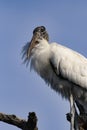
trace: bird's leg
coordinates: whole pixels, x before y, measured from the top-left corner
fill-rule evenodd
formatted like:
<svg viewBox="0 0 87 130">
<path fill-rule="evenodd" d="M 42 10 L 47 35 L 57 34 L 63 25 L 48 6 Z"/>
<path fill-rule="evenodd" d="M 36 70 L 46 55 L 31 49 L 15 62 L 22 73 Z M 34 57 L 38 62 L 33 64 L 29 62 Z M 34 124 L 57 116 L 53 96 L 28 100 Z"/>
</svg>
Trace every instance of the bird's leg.
<svg viewBox="0 0 87 130">
<path fill-rule="evenodd" d="M 74 125 L 75 113 L 75 108 L 74 101 L 72 93 L 70 95 L 70 109 L 71 119 L 71 123 L 70 130 L 74 130 Z"/>
<path fill-rule="evenodd" d="M 75 105 L 74 103 L 75 113 L 74 122 L 74 126 L 75 130 L 79 130 L 79 125 L 78 120 L 79 116 L 77 110 L 75 106 Z"/>
</svg>

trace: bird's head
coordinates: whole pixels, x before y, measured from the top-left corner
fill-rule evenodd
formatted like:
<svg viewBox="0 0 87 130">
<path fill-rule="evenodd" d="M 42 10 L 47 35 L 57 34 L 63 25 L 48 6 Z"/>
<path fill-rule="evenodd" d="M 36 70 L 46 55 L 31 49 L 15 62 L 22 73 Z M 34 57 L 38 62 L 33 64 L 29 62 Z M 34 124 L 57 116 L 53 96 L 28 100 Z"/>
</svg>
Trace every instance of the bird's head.
<svg viewBox="0 0 87 130">
<path fill-rule="evenodd" d="M 23 48 L 22 53 L 23 51 L 23 58 L 26 57 L 25 59 L 25 63 L 28 59 L 28 62 L 30 58 L 32 53 L 33 48 L 35 48 L 39 43 L 40 45 L 40 40 L 44 39 L 48 41 L 49 41 L 49 37 L 45 27 L 43 26 L 38 26 L 40 27 L 36 27 L 33 31 L 33 35 L 31 41 L 26 44 Z"/>
<path fill-rule="evenodd" d="M 41 27 L 36 27 L 33 31 L 33 36 L 30 43 L 29 47 L 27 51 L 27 57 L 30 58 L 32 49 L 38 44 L 41 43 L 39 41 L 43 39 L 47 40 L 48 42 L 49 39 L 48 34 L 45 27 L 43 26 L 39 26 Z"/>
</svg>

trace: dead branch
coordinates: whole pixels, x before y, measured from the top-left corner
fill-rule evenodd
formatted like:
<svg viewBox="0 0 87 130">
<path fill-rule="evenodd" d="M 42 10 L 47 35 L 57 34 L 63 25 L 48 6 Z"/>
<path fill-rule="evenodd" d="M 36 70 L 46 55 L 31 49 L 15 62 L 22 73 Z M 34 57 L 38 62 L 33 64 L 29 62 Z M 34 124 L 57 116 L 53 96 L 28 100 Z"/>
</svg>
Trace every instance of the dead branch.
<svg viewBox="0 0 87 130">
<path fill-rule="evenodd" d="M 23 119 L 18 118 L 16 115 L 9 115 L 2 113 L 0 113 L 0 121 L 2 121 L 11 125 L 13 125 L 23 130 L 38 130 L 37 125 L 37 117 L 35 113 L 36 112 L 29 112 L 28 118 L 27 121 Z"/>
<path fill-rule="evenodd" d="M 79 112 L 79 115 L 76 110 L 76 114 L 75 112 L 77 123 L 78 121 L 79 130 L 87 130 L 87 113 L 85 113 L 85 111 L 82 105 L 80 104 L 78 104 L 80 103 L 76 101 L 76 104 L 78 108 Z M 65 115 L 67 116 L 66 117 L 69 122 L 71 122 L 71 116 L 73 116 L 69 113 Z"/>
</svg>

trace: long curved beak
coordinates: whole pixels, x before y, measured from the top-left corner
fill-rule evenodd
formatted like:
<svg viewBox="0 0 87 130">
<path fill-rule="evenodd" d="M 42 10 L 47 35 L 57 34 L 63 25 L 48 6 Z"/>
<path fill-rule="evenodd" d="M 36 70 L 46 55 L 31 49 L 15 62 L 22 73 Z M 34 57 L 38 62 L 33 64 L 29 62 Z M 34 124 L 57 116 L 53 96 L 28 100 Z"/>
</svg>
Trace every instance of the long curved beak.
<svg viewBox="0 0 87 130">
<path fill-rule="evenodd" d="M 27 50 L 27 57 L 29 60 L 32 54 L 32 50 L 35 46 L 38 39 L 38 35 L 36 34 L 34 34 L 30 42 L 29 46 Z"/>
</svg>

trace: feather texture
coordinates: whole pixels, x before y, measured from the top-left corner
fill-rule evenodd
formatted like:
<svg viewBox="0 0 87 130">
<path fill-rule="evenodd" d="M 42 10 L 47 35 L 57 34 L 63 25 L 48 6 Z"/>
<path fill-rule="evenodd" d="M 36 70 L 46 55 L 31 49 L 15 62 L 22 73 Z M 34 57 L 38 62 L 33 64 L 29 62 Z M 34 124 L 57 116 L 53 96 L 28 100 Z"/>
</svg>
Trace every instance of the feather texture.
<svg viewBox="0 0 87 130">
<path fill-rule="evenodd" d="M 81 86 L 83 88 L 87 89 L 87 59 L 85 57 L 78 53 L 70 49 L 58 44 L 54 43 L 50 45 L 51 47 L 50 46 L 51 50 L 51 61 L 53 64 L 57 69 L 56 71 L 64 78 L 68 80 L 77 85 Z"/>
<path fill-rule="evenodd" d="M 39 40 L 37 41 L 39 41 L 37 45 L 35 45 L 35 46 L 32 50 L 31 60 L 30 61 L 27 57 L 26 59 L 26 54 L 28 49 L 27 46 L 29 46 L 29 42 L 23 49 L 23 57 L 25 57 L 25 61 L 27 64 L 29 60 L 31 64 L 30 66 L 31 66 L 30 68 L 35 70 L 44 80 L 47 84 L 51 86 L 52 90 L 53 89 L 64 97 L 69 100 L 71 92 L 73 94 L 74 100 L 78 101 L 83 107 L 84 105 L 84 109 L 87 113 L 87 60 L 85 57 L 78 53 L 68 48 L 56 43 L 53 43 L 49 44 L 47 40 L 43 39 Z"/>
</svg>

